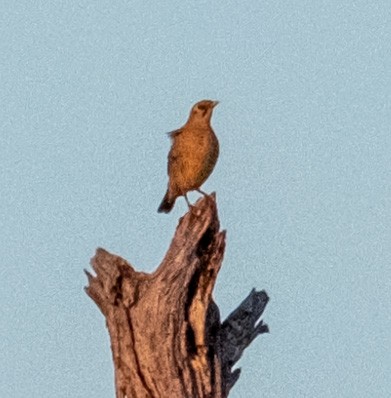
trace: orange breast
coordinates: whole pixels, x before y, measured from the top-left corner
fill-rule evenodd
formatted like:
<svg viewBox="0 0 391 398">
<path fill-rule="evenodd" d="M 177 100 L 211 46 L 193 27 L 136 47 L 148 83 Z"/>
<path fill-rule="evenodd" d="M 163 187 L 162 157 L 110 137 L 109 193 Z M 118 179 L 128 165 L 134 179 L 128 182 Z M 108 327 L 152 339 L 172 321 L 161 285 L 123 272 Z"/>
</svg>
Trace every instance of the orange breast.
<svg viewBox="0 0 391 398">
<path fill-rule="evenodd" d="M 209 176 L 213 170 L 218 158 L 219 150 L 219 146 L 218 141 L 212 129 L 201 129 L 203 130 L 185 131 L 175 138 L 169 157 L 172 164 L 169 165 L 169 171 L 170 187 L 171 191 L 177 195 L 182 195 L 191 190 L 199 188 Z"/>
</svg>

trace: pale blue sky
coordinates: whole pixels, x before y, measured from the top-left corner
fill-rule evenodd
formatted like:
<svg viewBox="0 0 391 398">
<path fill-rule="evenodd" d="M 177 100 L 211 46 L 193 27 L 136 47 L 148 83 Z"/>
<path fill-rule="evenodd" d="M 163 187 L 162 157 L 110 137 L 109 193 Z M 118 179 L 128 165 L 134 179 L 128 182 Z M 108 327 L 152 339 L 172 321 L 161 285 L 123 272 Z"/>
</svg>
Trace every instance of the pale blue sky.
<svg viewBox="0 0 391 398">
<path fill-rule="evenodd" d="M 0 7 L 0 253 L 0 396 L 6 398 L 92 397 L 105 398 L 114 396 L 111 354 L 103 316 L 83 291 L 86 280 L 83 271 L 98 245 L 121 255 L 139 269 L 151 271 L 160 263 L 186 205 L 181 198 L 169 216 L 156 213 L 166 187 L 166 158 L 170 143 L 165 133 L 183 125 L 193 102 L 206 98 L 221 100 L 212 120 L 221 145 L 221 155 L 215 171 L 203 189 L 216 192 L 222 228 L 228 231 L 226 256 L 214 294 L 224 317 L 254 288 L 266 289 L 272 299 L 264 316 L 272 332 L 254 342 L 240 362 L 243 374 L 229 397 L 307 398 L 387 398 L 391 390 L 391 160 L 391 1 L 231 1 L 12 1 L 2 0 Z"/>
</svg>

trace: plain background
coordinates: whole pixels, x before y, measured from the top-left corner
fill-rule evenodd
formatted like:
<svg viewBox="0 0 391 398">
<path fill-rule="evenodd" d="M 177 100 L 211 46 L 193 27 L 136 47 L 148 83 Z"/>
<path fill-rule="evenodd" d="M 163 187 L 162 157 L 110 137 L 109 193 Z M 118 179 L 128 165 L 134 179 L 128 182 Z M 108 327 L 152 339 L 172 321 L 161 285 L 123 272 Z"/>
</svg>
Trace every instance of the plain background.
<svg viewBox="0 0 391 398">
<path fill-rule="evenodd" d="M 166 158 L 170 143 L 165 133 L 183 125 L 194 102 L 206 98 L 221 100 L 212 121 L 221 145 L 221 154 L 215 171 L 203 188 L 207 191 L 216 191 L 221 224 L 228 234 L 225 259 L 214 294 L 224 317 L 254 288 L 267 290 L 271 298 L 264 317 L 272 332 L 257 339 L 241 358 L 242 376 L 229 397 L 340 397 L 389 397 L 391 389 L 391 183 L 391 1 L 217 1 L 2 1 L 0 7 L 0 285 L 0 396 L 6 398 L 39 397 L 114 397 L 111 353 L 103 316 L 83 291 L 86 280 L 83 272 L 98 245 L 127 258 L 138 270 L 151 271 L 159 264 L 173 235 L 178 218 L 187 210 L 182 198 L 169 216 L 156 213 L 166 187 Z"/>
</svg>

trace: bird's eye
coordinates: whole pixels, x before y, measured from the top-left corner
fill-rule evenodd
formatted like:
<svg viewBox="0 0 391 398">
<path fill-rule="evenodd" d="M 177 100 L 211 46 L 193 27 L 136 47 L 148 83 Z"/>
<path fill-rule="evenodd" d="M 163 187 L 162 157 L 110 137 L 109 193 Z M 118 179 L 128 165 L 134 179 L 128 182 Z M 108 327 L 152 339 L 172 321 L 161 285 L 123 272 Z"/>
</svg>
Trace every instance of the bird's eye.
<svg viewBox="0 0 391 398">
<path fill-rule="evenodd" d="M 207 110 L 207 106 L 203 104 L 199 105 L 198 104 L 198 109 L 202 111 L 206 111 Z"/>
</svg>

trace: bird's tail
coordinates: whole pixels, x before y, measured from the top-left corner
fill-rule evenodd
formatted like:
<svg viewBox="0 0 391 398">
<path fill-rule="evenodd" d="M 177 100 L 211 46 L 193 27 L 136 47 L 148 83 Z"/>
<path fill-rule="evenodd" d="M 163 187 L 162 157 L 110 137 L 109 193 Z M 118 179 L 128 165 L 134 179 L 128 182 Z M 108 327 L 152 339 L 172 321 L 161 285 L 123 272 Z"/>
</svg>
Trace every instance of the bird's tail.
<svg viewBox="0 0 391 398">
<path fill-rule="evenodd" d="M 158 212 L 161 213 L 161 212 L 165 213 L 169 213 L 172 209 L 175 203 L 176 198 L 174 197 L 175 198 L 170 197 L 168 189 L 158 209 Z"/>
</svg>

